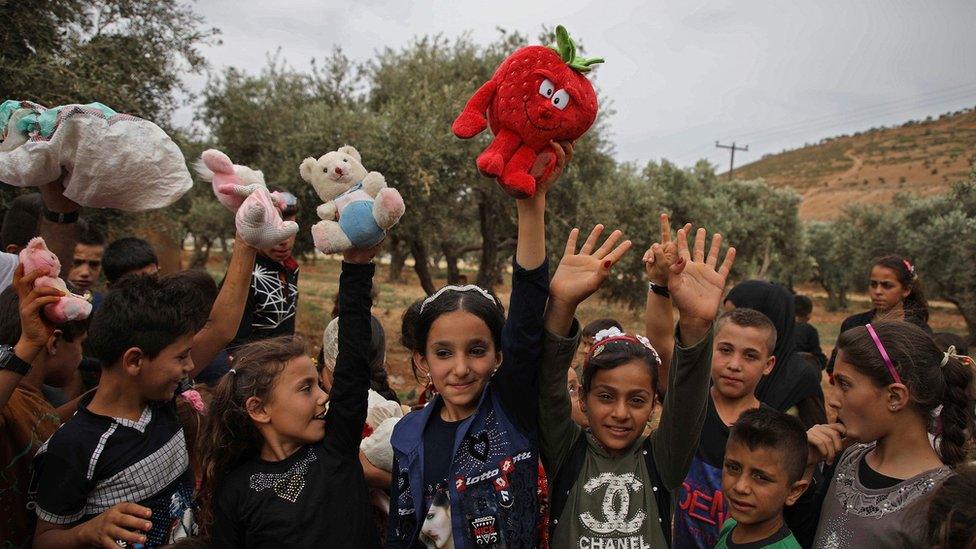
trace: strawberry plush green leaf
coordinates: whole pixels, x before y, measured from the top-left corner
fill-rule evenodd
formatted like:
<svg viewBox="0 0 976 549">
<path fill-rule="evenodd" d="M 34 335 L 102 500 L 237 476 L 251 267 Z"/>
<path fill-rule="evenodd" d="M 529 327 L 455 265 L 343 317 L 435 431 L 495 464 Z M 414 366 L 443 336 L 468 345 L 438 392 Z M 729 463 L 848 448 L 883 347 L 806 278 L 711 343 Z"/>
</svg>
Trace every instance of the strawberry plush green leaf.
<svg viewBox="0 0 976 549">
<path fill-rule="evenodd" d="M 589 58 L 577 56 L 577 51 L 576 44 L 569 35 L 568 31 L 562 25 L 558 25 L 556 29 L 556 38 L 557 42 L 556 46 L 551 48 L 559 54 L 563 61 L 573 69 L 579 72 L 584 73 L 591 71 L 594 65 L 604 62 L 604 59 L 596 57 Z"/>
</svg>

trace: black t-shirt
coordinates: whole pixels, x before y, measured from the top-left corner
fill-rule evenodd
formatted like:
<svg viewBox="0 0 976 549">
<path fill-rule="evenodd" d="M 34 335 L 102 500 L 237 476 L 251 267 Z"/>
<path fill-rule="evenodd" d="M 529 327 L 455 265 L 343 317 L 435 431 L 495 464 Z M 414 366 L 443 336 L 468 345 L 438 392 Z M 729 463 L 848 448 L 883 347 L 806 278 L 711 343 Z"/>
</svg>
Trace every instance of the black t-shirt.
<svg viewBox="0 0 976 549">
<path fill-rule="evenodd" d="M 35 475 L 31 490 L 35 495 L 37 516 L 47 522 L 68 527 L 90 520 L 120 502 L 135 502 L 152 510 L 152 528 L 147 534 L 147 546 L 166 545 L 176 534 L 188 535 L 193 527 L 193 506 L 192 501 L 193 479 L 189 464 L 184 432 L 176 414 L 174 401 L 148 403 L 137 421 L 100 415 L 87 410 L 94 395 L 89 395 L 82 400 L 76 413 L 39 450 L 35 460 Z"/>
<path fill-rule="evenodd" d="M 439 407 L 434 410 L 425 428 L 424 439 L 424 476 L 425 500 L 432 498 L 437 489 L 447 490 L 447 484 L 456 432 L 462 421 L 449 422 L 441 418 Z"/>
<path fill-rule="evenodd" d="M 903 479 L 899 479 L 882 474 L 874 470 L 866 461 L 867 453 L 860 460 L 858 474 L 860 483 L 866 488 L 875 490 L 880 489 L 888 489 L 904 481 Z"/>
<path fill-rule="evenodd" d="M 796 345 L 796 351 L 811 354 L 816 359 L 819 366 L 822 370 L 826 366 L 827 358 L 822 349 L 820 343 L 819 334 L 816 328 L 812 325 L 806 322 L 797 322 L 794 328 L 794 334 Z"/>
<path fill-rule="evenodd" d="M 359 446 L 366 413 L 370 371 L 367 353 L 371 334 L 369 317 L 371 281 L 375 266 L 343 263 L 340 281 L 339 301 L 343 313 L 339 318 L 339 345 L 324 440 L 301 448 L 282 461 L 271 462 L 252 457 L 217 482 L 214 499 L 213 547 L 311 547 L 364 548 L 379 547 L 379 536 L 373 524 L 368 491 L 359 457 Z"/>
<path fill-rule="evenodd" d="M 295 316 L 297 311 L 299 266 L 291 257 L 284 264 L 274 261 L 259 254 L 256 258 L 251 278 L 248 296 L 236 336 L 228 347 L 231 351 L 246 343 L 278 336 L 295 334 Z"/>
</svg>

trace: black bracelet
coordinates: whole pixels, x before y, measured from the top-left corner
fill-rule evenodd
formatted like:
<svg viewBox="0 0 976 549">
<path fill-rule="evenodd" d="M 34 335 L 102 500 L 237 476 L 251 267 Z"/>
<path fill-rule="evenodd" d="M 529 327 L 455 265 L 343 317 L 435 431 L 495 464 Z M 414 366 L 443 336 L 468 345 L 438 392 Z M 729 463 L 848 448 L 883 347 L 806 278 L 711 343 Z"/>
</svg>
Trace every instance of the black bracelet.
<svg viewBox="0 0 976 549">
<path fill-rule="evenodd" d="M 668 287 L 664 285 L 657 284 L 653 282 L 648 282 L 648 290 L 662 297 L 670 298 L 670 293 Z"/>
<path fill-rule="evenodd" d="M 51 211 L 47 207 L 43 207 L 43 215 L 45 219 L 51 222 L 59 224 L 68 224 L 77 222 L 79 215 L 79 211 L 77 210 L 65 213 Z"/>
</svg>

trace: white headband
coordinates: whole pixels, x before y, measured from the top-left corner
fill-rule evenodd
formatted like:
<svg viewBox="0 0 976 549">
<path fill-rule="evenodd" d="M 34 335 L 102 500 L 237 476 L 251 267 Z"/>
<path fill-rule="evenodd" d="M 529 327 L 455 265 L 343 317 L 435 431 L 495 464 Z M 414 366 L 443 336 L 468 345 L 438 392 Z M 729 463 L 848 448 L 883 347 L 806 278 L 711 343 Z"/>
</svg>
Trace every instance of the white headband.
<svg viewBox="0 0 976 549">
<path fill-rule="evenodd" d="M 468 291 L 477 291 L 486 298 L 490 300 L 493 304 L 497 305 L 497 302 L 493 296 L 484 289 L 479 286 L 472 284 L 462 286 L 454 285 L 449 285 L 442 288 L 424 300 L 420 308 L 420 312 L 422 313 L 425 307 L 438 298 L 442 294 L 447 291 L 465 292 Z"/>
</svg>

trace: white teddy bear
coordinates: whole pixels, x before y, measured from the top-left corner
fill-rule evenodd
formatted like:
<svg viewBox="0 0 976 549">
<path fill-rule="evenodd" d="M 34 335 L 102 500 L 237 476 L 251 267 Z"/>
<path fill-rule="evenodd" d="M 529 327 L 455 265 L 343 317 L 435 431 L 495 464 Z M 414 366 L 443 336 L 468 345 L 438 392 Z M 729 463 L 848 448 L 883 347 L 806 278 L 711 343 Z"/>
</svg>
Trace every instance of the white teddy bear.
<svg viewBox="0 0 976 549">
<path fill-rule="evenodd" d="M 324 203 L 317 208 L 317 213 L 322 220 L 312 227 L 313 240 L 316 248 L 326 254 L 340 252 L 352 247 L 368 248 L 377 244 L 384 238 L 386 231 L 398 222 L 405 209 L 402 198 L 396 190 L 387 186 L 384 177 L 378 172 L 367 172 L 361 161 L 361 156 L 355 148 L 348 145 L 327 153 L 319 158 L 305 158 L 300 167 L 300 174 L 303 180 L 311 184 Z"/>
</svg>

